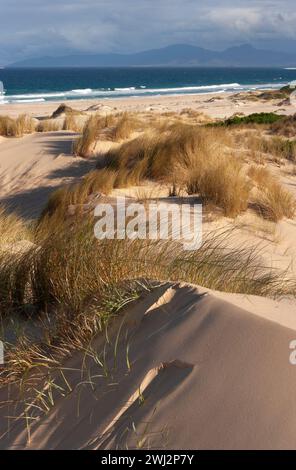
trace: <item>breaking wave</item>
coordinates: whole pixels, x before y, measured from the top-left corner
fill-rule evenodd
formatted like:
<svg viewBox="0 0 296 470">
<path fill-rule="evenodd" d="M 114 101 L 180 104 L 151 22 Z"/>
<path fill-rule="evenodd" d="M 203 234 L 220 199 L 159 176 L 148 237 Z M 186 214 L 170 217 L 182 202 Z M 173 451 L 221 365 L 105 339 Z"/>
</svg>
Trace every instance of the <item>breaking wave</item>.
<svg viewBox="0 0 296 470">
<path fill-rule="evenodd" d="M 241 85 L 238 83 L 226 83 L 224 84 L 219 84 L 195 86 L 184 86 L 168 88 L 148 88 L 143 85 L 136 87 L 127 87 L 94 89 L 90 88 L 74 89 L 67 91 L 56 91 L 40 92 L 24 94 L 5 95 L 5 101 L 10 103 L 35 102 L 81 99 L 91 99 L 98 98 L 102 99 L 118 97 L 141 96 L 150 95 L 193 94 L 221 93 L 234 91 L 261 89 L 280 88 L 285 83 L 278 83 L 255 85 Z"/>
</svg>

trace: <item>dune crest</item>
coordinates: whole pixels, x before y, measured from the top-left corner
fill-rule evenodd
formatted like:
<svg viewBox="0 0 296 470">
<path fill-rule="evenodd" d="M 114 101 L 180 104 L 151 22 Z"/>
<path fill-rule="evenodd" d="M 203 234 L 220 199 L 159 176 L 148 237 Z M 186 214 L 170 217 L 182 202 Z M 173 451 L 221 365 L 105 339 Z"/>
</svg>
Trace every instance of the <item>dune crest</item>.
<svg viewBox="0 0 296 470">
<path fill-rule="evenodd" d="M 296 407 L 294 397 L 296 382 L 296 370 L 289 362 L 289 344 L 296 336 L 296 330 L 287 328 L 240 308 L 231 301 L 232 296 L 225 294 L 225 300 L 219 299 L 213 292 L 192 285 L 168 283 L 158 287 L 117 320 L 110 330 L 108 345 L 104 345 L 99 337 L 91 347 L 98 355 L 104 348 L 104 368 L 109 371 L 104 377 L 98 363 L 78 353 L 65 364 L 65 370 L 71 368 L 66 377 L 74 390 L 64 398 L 60 398 L 47 416 L 38 420 L 32 427 L 31 439 L 28 443 L 24 422 L 11 423 L 10 432 L 0 440 L 1 447 L 11 448 L 90 449 L 160 448 L 181 449 L 289 449 L 295 447 Z M 280 308 L 282 301 L 269 301 L 266 305 L 266 313 L 270 307 Z M 254 305 L 261 299 L 249 296 L 247 300 Z M 88 381 L 82 377 L 81 363 Z M 265 312 L 261 302 L 260 311 Z"/>
</svg>

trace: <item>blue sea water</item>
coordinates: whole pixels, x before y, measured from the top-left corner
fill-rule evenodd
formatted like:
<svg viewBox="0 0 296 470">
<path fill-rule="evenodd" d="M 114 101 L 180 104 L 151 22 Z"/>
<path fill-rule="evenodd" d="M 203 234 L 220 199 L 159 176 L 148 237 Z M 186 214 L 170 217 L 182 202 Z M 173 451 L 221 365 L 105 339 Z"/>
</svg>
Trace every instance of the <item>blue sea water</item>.
<svg viewBox="0 0 296 470">
<path fill-rule="evenodd" d="M 76 99 L 104 99 L 121 97 L 185 94 L 190 94 L 247 90 L 254 89 L 261 89 L 278 88 L 296 79 L 296 70 L 275 68 L 271 69 L 263 68 L 180 68 L 152 67 L 142 68 L 102 68 L 12 69 L 0 69 L 0 81 L 3 81 L 6 92 L 0 103 L 8 103 L 54 101 L 64 101 Z"/>
</svg>

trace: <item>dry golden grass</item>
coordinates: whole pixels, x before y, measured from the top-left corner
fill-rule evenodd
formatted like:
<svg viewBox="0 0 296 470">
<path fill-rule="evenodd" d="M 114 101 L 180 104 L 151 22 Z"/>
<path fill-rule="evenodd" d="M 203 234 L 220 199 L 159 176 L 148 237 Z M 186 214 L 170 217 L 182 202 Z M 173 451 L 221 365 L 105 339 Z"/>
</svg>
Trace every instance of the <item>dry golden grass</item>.
<svg viewBox="0 0 296 470">
<path fill-rule="evenodd" d="M 147 133 L 108 152 L 106 159 L 112 169 L 118 170 L 119 176 L 122 171 L 127 172 L 132 181 L 138 183 L 145 179 L 150 179 L 176 185 L 180 188 L 185 187 L 189 194 L 200 194 L 205 202 L 210 202 L 221 207 L 226 215 L 235 216 L 247 207 L 249 189 L 247 181 L 242 172 L 242 167 L 238 160 L 231 156 L 227 148 L 228 140 L 223 130 L 217 129 L 203 129 L 197 126 L 192 126 L 184 124 L 177 124 L 166 127 L 161 134 L 156 131 Z"/>
<path fill-rule="evenodd" d="M 122 113 L 117 115 L 111 115 L 102 116 L 98 114 L 92 116 L 88 119 L 83 128 L 81 137 L 78 138 L 74 145 L 73 150 L 74 154 L 86 158 L 90 157 L 94 151 L 97 140 L 105 140 L 120 141 L 129 138 L 132 133 L 141 126 L 140 122 L 135 116 L 128 113 Z"/>
<path fill-rule="evenodd" d="M 88 119 L 84 126 L 82 131 L 82 135 L 78 138 L 74 144 L 73 149 L 73 153 L 82 157 L 87 158 L 91 156 L 95 147 L 96 142 L 98 138 L 99 132 L 104 126 L 103 124 L 103 120 L 101 116 L 97 114 L 95 114 Z"/>
<path fill-rule="evenodd" d="M 284 160 L 295 161 L 296 157 L 296 141 L 290 140 L 284 138 L 278 137 L 271 137 L 267 138 L 261 138 L 261 148 L 263 153 L 267 154 L 268 157 L 271 157 L 271 160 L 278 161 Z"/>
<path fill-rule="evenodd" d="M 36 129 L 36 124 L 34 120 L 29 115 L 23 114 L 14 119 L 7 116 L 0 116 L 0 135 L 8 137 L 21 137 L 25 134 L 33 133 Z"/>
<path fill-rule="evenodd" d="M 252 165 L 248 170 L 248 175 L 255 184 L 257 188 L 255 197 L 253 203 L 254 208 L 260 216 L 273 222 L 279 222 L 283 217 L 292 218 L 295 214 L 295 200 L 292 194 L 279 183 L 275 179 L 268 169 L 265 167 Z"/>
<path fill-rule="evenodd" d="M 292 115 L 294 116 L 288 116 L 285 118 L 273 124 L 271 128 L 272 132 L 275 134 L 287 137 L 296 137 L 296 114 Z"/>
<path fill-rule="evenodd" d="M 292 194 L 287 190 L 279 183 L 275 180 L 271 179 L 265 186 L 261 188 L 255 199 L 255 207 L 258 213 L 264 218 L 273 222 L 277 222 L 286 217 L 289 219 L 293 218 L 295 214 L 295 200 Z"/>
<path fill-rule="evenodd" d="M 283 217 L 293 218 L 295 214 L 295 200 L 292 194 L 287 190 L 279 183 L 270 178 L 260 190 L 257 195 L 254 202 L 254 207 L 259 214 L 264 218 L 271 221 L 276 222 L 280 221 Z"/>
<path fill-rule="evenodd" d="M 167 126 L 158 130 L 154 130 L 146 133 L 131 141 L 123 144 L 119 147 L 110 150 L 106 156 L 106 160 L 113 169 L 120 170 L 126 169 L 133 173 L 138 173 L 142 179 L 147 178 L 157 179 L 161 180 L 166 178 L 170 179 L 170 174 L 172 173 L 174 164 L 184 160 L 192 154 L 193 149 L 197 144 L 199 138 L 199 134 L 192 127 L 183 125 L 182 127 L 168 129 Z"/>
<path fill-rule="evenodd" d="M 34 133 L 36 129 L 36 120 L 25 114 L 19 115 L 15 122 L 18 129 L 18 133 L 21 135 Z"/>
<path fill-rule="evenodd" d="M 67 130 L 79 133 L 82 132 L 83 128 L 83 125 L 77 116 L 78 115 L 76 115 L 72 113 L 67 113 L 64 120 L 63 126 L 63 130 Z"/>
<path fill-rule="evenodd" d="M 258 163 L 262 163 L 270 161 L 280 163 L 285 160 L 296 161 L 296 140 L 287 139 L 282 137 L 272 136 L 263 131 L 241 129 L 241 130 L 233 132 L 235 146 L 238 152 L 245 152 L 245 157 Z"/>
<path fill-rule="evenodd" d="M 54 226 L 56 222 L 64 220 L 68 213 L 69 206 L 73 205 L 80 206 L 81 211 L 83 211 L 83 205 L 87 204 L 91 195 L 98 193 L 108 195 L 114 187 L 119 187 L 117 181 L 117 172 L 105 168 L 99 170 L 95 170 L 87 174 L 80 183 L 66 186 L 56 191 L 50 196 L 47 204 L 43 211 L 41 218 L 42 223 L 45 227 L 49 222 Z"/>
<path fill-rule="evenodd" d="M 11 214 L 5 211 L 5 209 L 0 205 L 0 250 L 9 244 L 12 244 L 24 240 L 31 241 L 31 235 L 30 231 L 24 221 L 17 215 L 15 213 Z"/>
<path fill-rule="evenodd" d="M 40 121 L 37 127 L 37 131 L 40 132 L 54 132 L 61 131 L 63 127 L 62 123 L 60 121 L 52 119 L 46 119 L 41 121 Z"/>
<path fill-rule="evenodd" d="M 200 123 L 204 124 L 205 123 L 209 123 L 213 121 L 213 119 L 209 117 L 209 116 L 202 112 L 195 110 L 191 108 L 183 108 L 181 112 L 180 111 L 180 116 L 184 116 L 192 120 L 196 123 Z"/>
<path fill-rule="evenodd" d="M 184 252 L 182 245 L 171 241 L 165 242 L 134 240 L 97 240 L 94 236 L 94 218 L 85 217 L 57 224 L 45 224 L 32 231 L 32 239 L 37 243 L 30 250 L 16 256 L 10 253 L 0 259 L 0 283 L 2 316 L 15 307 L 19 310 L 26 310 L 28 304 L 34 306 L 41 311 L 54 311 L 54 307 L 59 307 L 71 321 L 81 314 L 85 315 L 109 295 L 111 301 L 117 288 L 123 289 L 138 279 L 185 281 L 224 291 L 252 293 L 260 295 L 276 295 L 284 289 L 290 288 L 289 283 L 285 284 L 283 278 L 264 267 L 256 252 L 244 248 L 237 250 L 230 250 L 227 243 L 229 233 L 211 234 L 204 239 L 202 247 L 198 251 Z M 55 326 L 59 319 L 55 318 Z"/>
<path fill-rule="evenodd" d="M 15 135 L 15 121 L 9 117 L 7 116 L 0 116 L 0 135 L 3 136 L 7 137 Z"/>
<path fill-rule="evenodd" d="M 105 136 L 110 139 L 117 142 L 128 139 L 133 132 L 137 130 L 141 126 L 141 122 L 133 115 L 129 113 L 124 113 L 116 117 L 117 119 L 115 126 L 111 127 Z"/>
<path fill-rule="evenodd" d="M 250 178 L 258 188 L 271 197 L 271 193 L 265 188 L 273 188 L 273 193 L 277 188 L 270 182 L 271 178 L 267 169 L 253 165 L 248 171 L 248 178 L 243 167 L 243 157 L 234 155 L 237 147 L 243 143 L 250 149 L 257 149 L 262 154 L 267 151 L 280 155 L 285 155 L 286 145 L 271 138 L 260 138 L 257 131 L 240 132 L 230 132 L 227 128 L 213 127 L 209 128 L 183 123 L 172 123 L 157 119 L 149 129 L 135 138 L 111 149 L 99 162 L 97 171 L 87 175 L 82 183 L 60 191 L 51 198 L 44 214 L 60 213 L 60 218 L 70 204 L 85 205 L 92 191 L 107 194 L 114 188 L 137 186 L 147 179 L 174 187 L 174 194 L 181 193 L 195 194 L 201 197 L 205 204 L 221 207 L 225 216 L 234 217 L 247 209 L 251 190 Z M 92 152 L 92 148 L 102 133 L 105 137 L 111 131 L 123 125 L 125 138 L 131 131 L 129 114 L 102 117 L 98 115 L 92 116 L 85 125 L 82 136 L 76 141 L 75 148 L 78 155 L 89 156 Z"/>
<path fill-rule="evenodd" d="M 289 140 L 275 137 L 271 139 L 272 145 L 272 153 L 273 153 L 280 158 L 281 158 L 294 162 L 296 162 L 296 140 Z"/>
<path fill-rule="evenodd" d="M 248 175 L 258 188 L 261 188 L 265 186 L 269 182 L 272 177 L 270 172 L 267 167 L 263 166 L 261 166 L 251 165 L 248 169 Z"/>
<path fill-rule="evenodd" d="M 187 190 L 189 194 L 199 194 L 204 202 L 216 205 L 222 209 L 225 216 L 231 217 L 235 217 L 239 214 L 247 209 L 250 191 L 250 186 L 246 178 L 239 161 L 234 157 L 218 157 L 210 159 L 207 163 L 197 169 L 193 173 L 189 172 L 188 177 Z"/>
<path fill-rule="evenodd" d="M 59 191 L 57 195 L 53 195 L 43 214 L 51 214 L 57 211 L 62 215 L 66 208 L 71 204 L 84 204 L 92 191 L 100 191 L 106 194 L 114 188 L 126 187 L 139 184 L 148 179 L 174 186 L 176 194 L 186 190 L 190 194 L 199 194 L 206 203 L 212 203 L 223 209 L 225 215 L 234 217 L 247 208 L 249 189 L 248 181 L 242 170 L 242 166 L 236 158 L 231 155 L 229 148 L 230 141 L 224 129 L 209 129 L 183 124 L 165 125 L 162 134 L 154 129 L 107 152 L 105 158 L 99 162 L 98 170 L 87 176 L 81 184 Z M 86 141 L 84 134 L 81 141 L 88 144 L 80 153 L 89 152 L 89 143 L 93 141 L 94 136 L 97 132 L 97 120 L 87 124 L 87 133 L 93 128 L 90 139 Z"/>
<path fill-rule="evenodd" d="M 16 134 L 16 130 L 15 121 L 11 118 L 7 116 L 0 116 L 0 135 L 3 136 L 8 137 L 17 135 Z"/>
<path fill-rule="evenodd" d="M 13 310 L 18 308 L 19 302 L 23 302 L 26 294 L 27 274 L 27 270 L 24 260 L 31 246 L 31 242 L 34 238 L 31 230 L 20 217 L 15 214 L 10 214 L 5 211 L 3 207 L 0 207 L 0 316 L 9 315 Z"/>
<path fill-rule="evenodd" d="M 126 281 L 132 281 L 137 279 L 182 280 L 225 291 L 239 291 L 246 292 L 250 289 L 258 292 L 270 287 L 254 283 L 248 284 L 248 279 L 255 280 L 257 275 L 260 280 L 262 272 L 258 271 L 258 259 L 253 256 L 248 260 L 245 256 L 248 251 L 244 249 L 238 250 L 241 256 L 237 258 L 235 254 L 222 246 L 227 246 L 227 234 L 217 236 L 212 234 L 204 240 L 203 245 L 200 250 L 189 253 L 184 252 L 182 246 L 171 242 L 162 242 L 115 240 L 96 240 L 93 235 L 93 221 L 75 225 L 75 231 L 69 231 L 67 227 L 52 234 L 43 242 L 34 267 L 34 291 L 40 302 L 51 302 L 53 298 L 60 304 L 67 306 L 72 311 L 82 311 L 90 299 L 97 298 L 100 292 L 108 286 L 122 285 Z M 242 278 L 243 266 L 246 271 Z M 159 258 L 155 264 L 156 253 Z"/>
</svg>

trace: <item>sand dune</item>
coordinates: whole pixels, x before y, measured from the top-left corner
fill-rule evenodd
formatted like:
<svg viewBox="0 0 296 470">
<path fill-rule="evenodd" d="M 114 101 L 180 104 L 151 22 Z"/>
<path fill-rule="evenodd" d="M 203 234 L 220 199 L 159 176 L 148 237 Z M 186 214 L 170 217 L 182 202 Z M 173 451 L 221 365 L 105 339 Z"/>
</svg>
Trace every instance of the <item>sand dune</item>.
<svg viewBox="0 0 296 470">
<path fill-rule="evenodd" d="M 105 378 L 99 363 L 78 353 L 65 365 L 65 372 L 73 390 L 66 398 L 59 399 L 48 415 L 36 421 L 32 428 L 30 444 L 26 441 L 28 437 L 24 420 L 11 424 L 10 431 L 0 441 L 1 448 L 100 449 L 129 448 L 210 449 L 295 449 L 296 406 L 295 402 L 296 370 L 289 362 L 289 343 L 296 338 L 296 324 L 294 318 L 289 324 L 291 309 L 295 310 L 295 302 L 265 302 L 255 297 L 238 297 L 233 303 L 233 297 L 225 294 L 223 300 L 207 290 L 184 284 L 166 284 L 156 289 L 118 320 L 109 332 L 110 342 L 105 348 L 105 367 L 109 372 Z M 104 349 L 105 340 L 98 338 L 92 346 L 98 354 Z M 1 419 L 1 435 L 7 428 L 7 420 Z M 238 299 L 245 307 L 253 305 L 248 311 L 237 307 Z M 2 416 L 13 411 L 1 409 Z M 273 322 L 268 320 L 270 310 Z"/>
<path fill-rule="evenodd" d="M 15 210 L 23 216 L 29 218 L 38 216 L 46 203 L 51 192 L 61 186 L 82 176 L 93 168 L 94 163 L 78 157 L 74 158 L 71 151 L 73 141 L 76 134 L 66 131 L 36 134 L 17 139 L 3 139 L 0 143 L 0 202 L 5 204 L 8 208 Z"/>
<path fill-rule="evenodd" d="M 294 397 L 296 386 L 296 367 L 290 363 L 290 342 L 296 339 L 296 300 L 287 298 L 277 301 L 261 297 L 216 292 L 187 284 L 164 283 L 146 294 L 109 324 L 107 332 L 96 337 L 86 349 L 75 353 L 52 373 L 55 388 L 51 389 L 41 371 L 45 387 L 40 387 L 39 402 L 31 375 L 26 382 L 25 396 L 21 396 L 19 387 L 0 387 L 0 449 L 122 449 L 130 448 L 177 449 L 296 449 L 296 405 Z M 17 139 L 0 138 L 0 202 L 28 219 L 38 217 L 52 191 L 81 177 L 94 168 L 95 160 L 73 157 L 71 147 L 76 134 L 62 131 L 30 135 Z M 295 274 L 295 220 L 284 219 L 271 229 L 249 210 L 236 220 L 212 217 L 205 213 L 204 234 L 234 228 L 233 237 L 228 239 L 229 247 L 254 246 L 263 239 L 262 258 L 268 265 Z M 109 100 L 110 111 L 127 110 L 153 112 L 179 111 L 189 105 L 214 117 L 230 116 L 235 110 L 246 113 L 275 110 L 275 104 L 231 100 L 231 95 L 226 94 L 222 97 L 201 96 L 140 98 L 131 100 Z M 168 201 L 168 188 L 163 186 L 158 195 L 156 186 L 143 186 L 114 190 L 106 200 L 115 203 L 112 197 L 123 195 L 137 199 L 154 197 Z M 25 110 L 31 114 L 50 113 L 56 108 L 56 103 L 47 103 L 41 106 L 35 105 Z M 295 194 L 294 174 L 282 174 L 274 168 L 275 175 Z M 99 141 L 96 147 L 97 153 L 104 152 L 117 143 Z M 1 109 L 13 115 L 23 111 L 21 105 L 5 106 Z M 72 103 L 78 107 L 93 105 L 103 112 L 100 105 L 93 102 Z M 93 211 L 96 195 L 86 206 Z M 283 112 L 292 113 L 295 108 L 287 105 Z"/>
</svg>

